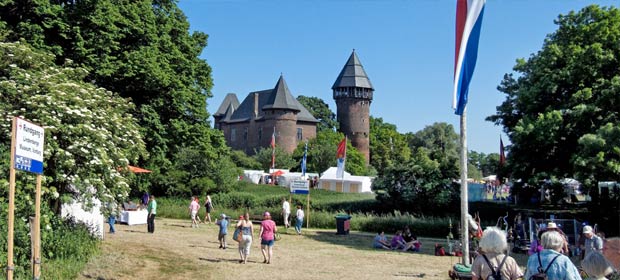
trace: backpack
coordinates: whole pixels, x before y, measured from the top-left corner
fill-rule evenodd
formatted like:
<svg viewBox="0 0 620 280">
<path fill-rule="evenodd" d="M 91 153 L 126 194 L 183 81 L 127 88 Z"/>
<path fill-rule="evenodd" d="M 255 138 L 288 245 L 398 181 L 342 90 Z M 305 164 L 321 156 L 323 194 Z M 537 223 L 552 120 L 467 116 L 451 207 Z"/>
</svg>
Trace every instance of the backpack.
<svg viewBox="0 0 620 280">
<path fill-rule="evenodd" d="M 509 255 L 505 255 L 499 266 L 498 266 L 496 271 L 493 267 L 493 266 L 485 255 L 484 254 L 482 255 L 489 266 L 491 270 L 491 274 L 485 279 L 488 280 L 507 280 L 501 273 L 502 266 L 503 266 L 508 256 Z"/>
<path fill-rule="evenodd" d="M 532 275 L 528 280 L 547 280 L 547 272 L 550 268 L 553 263 L 561 254 L 556 255 L 552 260 L 547 266 L 547 268 L 543 271 L 542 267 L 543 267 L 540 256 L 540 252 L 537 253 L 539 265 L 538 269 L 538 273 Z"/>
</svg>

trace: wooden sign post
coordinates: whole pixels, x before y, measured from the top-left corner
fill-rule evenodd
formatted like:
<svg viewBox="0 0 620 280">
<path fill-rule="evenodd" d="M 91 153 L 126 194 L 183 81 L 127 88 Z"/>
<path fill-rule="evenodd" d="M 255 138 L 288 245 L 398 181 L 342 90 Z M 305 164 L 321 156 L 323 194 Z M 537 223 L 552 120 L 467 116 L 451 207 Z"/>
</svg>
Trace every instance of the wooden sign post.
<svg viewBox="0 0 620 280">
<path fill-rule="evenodd" d="M 40 253 L 40 220 L 41 188 L 43 165 L 44 129 L 21 118 L 14 117 L 12 123 L 12 133 L 9 182 L 9 194 L 7 247 L 8 251 L 7 256 L 7 279 L 12 280 L 14 275 L 13 250 L 14 240 L 15 179 L 15 171 L 17 169 L 37 174 L 36 179 L 35 214 L 35 220 L 31 235 L 32 241 L 32 263 L 33 279 L 40 279 L 40 266 L 41 262 Z"/>
</svg>

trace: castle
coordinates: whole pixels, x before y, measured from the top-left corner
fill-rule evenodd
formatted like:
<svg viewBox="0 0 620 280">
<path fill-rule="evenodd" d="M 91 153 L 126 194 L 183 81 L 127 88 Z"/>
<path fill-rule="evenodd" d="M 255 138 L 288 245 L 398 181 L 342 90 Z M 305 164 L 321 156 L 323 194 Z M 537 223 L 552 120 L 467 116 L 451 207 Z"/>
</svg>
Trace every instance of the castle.
<svg viewBox="0 0 620 280">
<path fill-rule="evenodd" d="M 247 154 L 253 154 L 255 149 L 270 146 L 272 133 L 275 135 L 277 145 L 287 152 L 292 153 L 300 142 L 316 137 L 316 126 L 319 121 L 312 116 L 305 107 L 298 102 L 292 95 L 283 77 L 281 75 L 274 88 L 260 91 L 251 92 L 240 104 L 235 93 L 229 93 L 213 116 L 215 128 L 222 130 L 229 146 L 237 150 L 242 150 Z M 370 156 L 369 147 L 369 127 L 370 105 L 372 101 L 374 89 L 354 50 L 336 80 L 332 87 L 333 95 L 337 105 L 337 119 L 340 125 L 340 129 L 350 140 L 353 146 L 363 154 L 368 165 Z"/>
</svg>

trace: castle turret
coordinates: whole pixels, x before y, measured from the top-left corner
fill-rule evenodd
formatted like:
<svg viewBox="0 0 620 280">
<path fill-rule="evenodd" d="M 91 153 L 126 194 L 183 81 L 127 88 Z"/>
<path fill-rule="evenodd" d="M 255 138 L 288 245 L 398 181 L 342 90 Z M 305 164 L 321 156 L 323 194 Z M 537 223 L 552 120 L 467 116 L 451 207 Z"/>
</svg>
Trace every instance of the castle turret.
<svg viewBox="0 0 620 280">
<path fill-rule="evenodd" d="M 370 113 L 369 109 L 372 101 L 374 89 L 367 75 L 354 50 L 332 87 L 333 94 L 337 107 L 337 119 L 340 125 L 340 131 L 344 133 L 351 141 L 353 146 L 365 156 L 367 165 L 370 159 L 369 144 L 369 119 Z"/>
</svg>

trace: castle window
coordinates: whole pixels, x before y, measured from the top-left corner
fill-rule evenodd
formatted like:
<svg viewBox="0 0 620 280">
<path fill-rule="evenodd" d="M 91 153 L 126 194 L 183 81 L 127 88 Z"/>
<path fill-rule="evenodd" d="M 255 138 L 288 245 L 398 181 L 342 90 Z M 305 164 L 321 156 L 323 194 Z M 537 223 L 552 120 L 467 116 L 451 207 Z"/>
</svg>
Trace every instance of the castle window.
<svg viewBox="0 0 620 280">
<path fill-rule="evenodd" d="M 230 138 L 231 142 L 235 142 L 236 140 L 236 130 L 235 128 L 231 128 L 231 133 Z"/>
<path fill-rule="evenodd" d="M 302 140 L 303 138 L 303 129 L 301 128 L 297 128 L 297 140 Z"/>
<path fill-rule="evenodd" d="M 258 139 L 261 140 L 262 138 L 263 128 L 261 127 L 259 127 L 258 132 Z"/>
<path fill-rule="evenodd" d="M 246 128 L 248 127 L 244 128 L 243 140 L 246 141 L 247 141 L 248 135 L 248 128 Z"/>
</svg>

